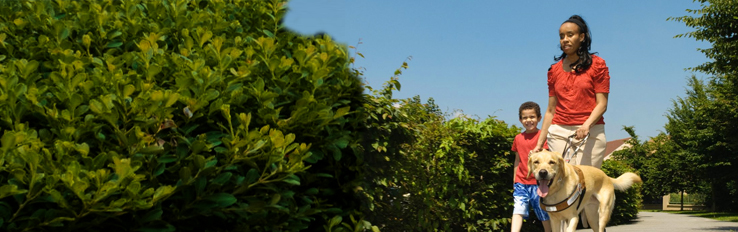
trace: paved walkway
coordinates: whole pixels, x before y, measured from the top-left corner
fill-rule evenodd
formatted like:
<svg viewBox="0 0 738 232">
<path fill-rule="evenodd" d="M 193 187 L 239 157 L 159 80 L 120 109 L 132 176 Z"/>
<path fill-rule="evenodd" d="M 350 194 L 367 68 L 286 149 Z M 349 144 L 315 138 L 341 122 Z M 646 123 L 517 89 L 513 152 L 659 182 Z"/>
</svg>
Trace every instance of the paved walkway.
<svg viewBox="0 0 738 232">
<path fill-rule="evenodd" d="M 726 222 L 689 215 L 667 213 L 663 212 L 639 212 L 637 220 L 631 224 L 607 227 L 607 232 L 627 232 L 638 231 L 661 232 L 680 232 L 703 231 L 725 231 L 723 232 L 733 231 L 738 232 L 738 222 Z M 577 231 L 593 231 L 590 228 L 577 230 Z"/>
</svg>

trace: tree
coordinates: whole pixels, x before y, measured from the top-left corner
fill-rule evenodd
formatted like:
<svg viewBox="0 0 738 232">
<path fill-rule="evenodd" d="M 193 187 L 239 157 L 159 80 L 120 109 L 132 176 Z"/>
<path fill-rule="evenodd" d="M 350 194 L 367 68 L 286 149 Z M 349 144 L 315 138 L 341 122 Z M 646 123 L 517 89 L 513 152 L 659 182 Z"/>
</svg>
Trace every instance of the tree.
<svg viewBox="0 0 738 232">
<path fill-rule="evenodd" d="M 632 146 L 624 150 L 616 151 L 613 155 L 614 158 L 623 162 L 636 170 L 644 182 L 642 192 L 644 201 L 649 202 L 660 201 L 662 196 L 674 192 L 689 190 L 693 189 L 691 185 L 698 182 L 694 180 L 695 173 L 691 160 L 685 158 L 688 152 L 679 152 L 675 145 L 667 134 L 662 133 L 652 138 L 648 141 L 641 142 L 636 134 L 634 128 L 625 126 L 624 129 L 632 138 L 626 142 Z"/>
<path fill-rule="evenodd" d="M 726 0 L 699 0 L 703 9 L 686 11 L 696 16 L 669 17 L 669 20 L 681 22 L 697 30 L 679 35 L 675 37 L 689 37 L 697 40 L 710 42 L 713 47 L 699 50 L 712 60 L 690 69 L 712 75 L 706 83 L 693 77 L 689 81 L 690 90 L 686 98 L 678 98 L 668 115 L 669 121 L 665 127 L 674 142 L 696 162 L 698 178 L 709 183 L 710 200 L 716 210 L 735 210 L 738 205 L 737 182 L 733 171 L 738 163 L 738 133 L 738 87 L 738 22 L 738 2 Z"/>
</svg>

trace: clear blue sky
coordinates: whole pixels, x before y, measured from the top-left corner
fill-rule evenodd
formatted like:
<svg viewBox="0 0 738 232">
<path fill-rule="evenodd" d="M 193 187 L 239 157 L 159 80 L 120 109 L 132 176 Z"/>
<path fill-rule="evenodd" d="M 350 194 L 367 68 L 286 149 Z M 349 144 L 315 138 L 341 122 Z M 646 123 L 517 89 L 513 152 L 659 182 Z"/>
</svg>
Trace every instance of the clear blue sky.
<svg viewBox="0 0 738 232">
<path fill-rule="evenodd" d="M 336 42 L 354 46 L 361 41 L 358 49 L 366 58 L 357 57 L 356 67 L 366 68 L 365 77 L 370 86 L 377 88 L 390 78 L 395 70 L 410 56 L 409 67 L 400 78 L 402 88 L 394 98 L 407 98 L 419 95 L 424 101 L 432 97 L 445 113 L 460 109 L 466 114 L 484 118 L 494 116 L 510 124 L 520 126 L 517 114 L 518 106 L 525 101 L 536 101 L 545 110 L 547 103 L 546 71 L 560 51 L 558 47 L 558 27 L 572 14 L 581 14 L 590 26 L 593 40 L 592 50 L 605 59 L 610 71 L 611 85 L 608 110 L 605 114 L 607 140 L 613 140 L 630 137 L 621 127 L 634 125 L 637 135 L 645 140 L 658 134 L 667 121 L 665 116 L 676 98 L 685 95 L 686 79 L 692 75 L 703 78 L 704 74 L 684 70 L 708 61 L 698 48 L 708 48 L 711 44 L 688 38 L 673 38 L 678 34 L 694 30 L 679 22 L 665 20 L 671 16 L 683 16 L 689 14 L 684 10 L 701 8 L 699 4 L 688 0 L 608 1 L 494 1 L 470 0 L 457 1 L 437 0 L 291 0 L 284 22 L 288 28 L 299 33 L 310 35 L 321 32 L 331 35 Z"/>
</svg>

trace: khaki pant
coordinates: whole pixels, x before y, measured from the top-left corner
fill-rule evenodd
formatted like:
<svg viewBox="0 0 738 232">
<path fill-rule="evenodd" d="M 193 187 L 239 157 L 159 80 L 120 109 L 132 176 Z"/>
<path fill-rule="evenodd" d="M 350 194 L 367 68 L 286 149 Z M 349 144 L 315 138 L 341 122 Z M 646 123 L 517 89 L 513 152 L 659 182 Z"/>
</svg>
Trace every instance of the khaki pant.
<svg viewBox="0 0 738 232">
<path fill-rule="evenodd" d="M 606 150 L 606 140 L 604 128 L 604 124 L 595 124 L 589 131 L 590 135 L 586 142 L 576 154 L 576 159 L 573 159 L 568 163 L 576 165 L 588 165 L 601 168 Z M 561 153 L 565 156 L 568 154 L 563 154 L 564 149 L 568 142 L 568 137 L 576 132 L 580 125 L 571 126 L 565 125 L 558 125 L 554 124 L 549 127 L 547 138 L 548 145 L 551 151 Z M 570 156 L 575 155 L 571 153 L 577 148 L 573 147 L 569 149 Z M 580 141 L 572 138 L 572 142 L 576 145 Z M 573 146 L 569 144 L 569 147 Z"/>
</svg>

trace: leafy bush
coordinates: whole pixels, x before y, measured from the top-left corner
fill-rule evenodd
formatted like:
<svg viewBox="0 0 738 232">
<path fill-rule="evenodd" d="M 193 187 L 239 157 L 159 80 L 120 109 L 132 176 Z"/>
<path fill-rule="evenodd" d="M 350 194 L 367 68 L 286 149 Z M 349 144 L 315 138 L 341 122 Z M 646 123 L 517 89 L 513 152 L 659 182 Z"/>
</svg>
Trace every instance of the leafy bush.
<svg viewBox="0 0 738 232">
<path fill-rule="evenodd" d="M 371 227 L 357 211 L 360 205 L 353 193 L 362 179 L 359 169 L 361 159 L 356 152 L 359 132 L 363 125 L 361 83 L 348 67 L 349 59 L 345 47 L 335 44 L 329 37 L 307 38 L 284 30 L 279 22 L 286 11 L 286 1 L 215 0 L 125 1 L 84 0 L 80 1 L 20 0 L 0 2 L 0 104 L 1 151 L 0 164 L 0 228 L 7 231 L 48 230 L 78 231 L 122 230 L 161 231 L 276 231 L 366 229 Z"/>
<path fill-rule="evenodd" d="M 641 189 L 642 184 L 635 184 L 634 186 L 623 192 L 615 190 L 616 197 L 615 204 L 608 226 L 611 226 L 628 223 L 637 218 L 638 212 L 642 202 Z M 634 172 L 634 169 L 628 166 L 622 162 L 617 160 L 610 159 L 603 162 L 602 170 L 610 177 L 617 177 L 626 172 Z"/>
<path fill-rule="evenodd" d="M 382 89 L 376 90 L 368 98 L 366 109 L 369 114 L 368 129 L 365 133 L 366 161 L 369 167 L 367 176 L 369 180 L 365 194 L 373 204 L 369 206 L 368 220 L 379 227 L 395 231 L 498 231 L 508 226 L 512 210 L 512 163 L 514 159 L 509 152 L 512 140 L 518 129 L 493 118 L 482 120 L 473 119 L 465 116 L 447 119 L 434 103 L 432 98 L 426 103 L 422 103 L 419 97 L 399 100 L 392 98 L 392 92 L 400 87 L 396 77 L 402 72 L 398 69 L 393 78 L 384 85 Z"/>
</svg>

